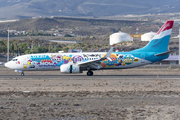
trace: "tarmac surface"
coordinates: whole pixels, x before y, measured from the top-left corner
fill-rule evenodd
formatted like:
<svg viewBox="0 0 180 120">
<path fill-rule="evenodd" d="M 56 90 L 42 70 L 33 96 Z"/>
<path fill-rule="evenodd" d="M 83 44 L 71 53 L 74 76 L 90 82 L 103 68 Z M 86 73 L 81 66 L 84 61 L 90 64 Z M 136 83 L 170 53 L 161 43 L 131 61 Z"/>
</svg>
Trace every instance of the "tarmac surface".
<svg viewBox="0 0 180 120">
<path fill-rule="evenodd" d="M 94 71 L 94 76 L 87 76 L 85 71 L 81 74 L 63 74 L 58 71 L 25 71 L 25 76 L 21 76 L 21 73 L 17 73 L 9 69 L 2 66 L 0 69 L 0 120 L 11 119 L 32 119 L 55 120 L 180 120 L 180 66 L 150 66 L 150 68 L 147 66 L 132 69 L 114 70 Z"/>
<path fill-rule="evenodd" d="M 108 79 L 115 78 L 115 79 L 122 78 L 134 78 L 132 79 L 139 78 L 146 78 L 150 79 L 157 78 L 180 78 L 180 75 L 95 75 L 91 76 L 83 75 L 71 75 L 67 74 L 69 75 L 27 75 L 23 76 L 19 75 L 0 75 L 0 78 L 61 78 L 72 79 L 72 80 L 80 78 L 78 79 L 102 79 L 105 78 L 103 79 L 107 78 L 106 79 L 110 78 Z"/>
</svg>

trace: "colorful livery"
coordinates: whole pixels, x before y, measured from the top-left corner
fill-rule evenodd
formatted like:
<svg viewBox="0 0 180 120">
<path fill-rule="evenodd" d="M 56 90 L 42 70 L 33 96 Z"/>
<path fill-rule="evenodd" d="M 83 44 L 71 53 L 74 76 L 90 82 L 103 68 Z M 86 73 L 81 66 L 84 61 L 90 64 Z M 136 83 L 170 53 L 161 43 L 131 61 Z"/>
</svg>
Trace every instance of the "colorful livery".
<svg viewBox="0 0 180 120">
<path fill-rule="evenodd" d="M 40 70 L 38 71 L 51 70 L 59 70 L 63 73 L 82 73 L 83 71 L 87 71 L 87 75 L 89 76 L 93 75 L 93 70 L 112 69 L 123 69 L 136 67 L 152 63 L 168 58 L 170 52 L 173 52 L 171 51 L 167 51 L 168 46 L 174 21 L 173 21 L 168 20 L 162 27 L 153 38 L 145 47 L 128 52 L 112 52 L 113 50 L 113 45 L 111 48 L 107 53 L 105 52 L 93 52 L 71 53 L 52 53 L 32 54 L 19 56 L 10 61 L 5 64 L 6 67 L 19 71 L 21 71 L 21 75 L 24 75 L 23 71 Z"/>
</svg>

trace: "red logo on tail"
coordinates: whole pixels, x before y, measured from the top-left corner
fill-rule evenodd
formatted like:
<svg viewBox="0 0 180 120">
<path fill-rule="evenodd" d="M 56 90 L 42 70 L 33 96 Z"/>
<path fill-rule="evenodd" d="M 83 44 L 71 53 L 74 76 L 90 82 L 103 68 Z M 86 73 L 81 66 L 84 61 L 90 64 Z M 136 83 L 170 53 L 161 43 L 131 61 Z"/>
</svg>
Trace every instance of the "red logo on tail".
<svg viewBox="0 0 180 120">
<path fill-rule="evenodd" d="M 172 29 L 174 21 L 169 20 L 169 21 L 166 22 L 158 32 L 157 35 L 164 31 L 171 29 Z"/>
</svg>

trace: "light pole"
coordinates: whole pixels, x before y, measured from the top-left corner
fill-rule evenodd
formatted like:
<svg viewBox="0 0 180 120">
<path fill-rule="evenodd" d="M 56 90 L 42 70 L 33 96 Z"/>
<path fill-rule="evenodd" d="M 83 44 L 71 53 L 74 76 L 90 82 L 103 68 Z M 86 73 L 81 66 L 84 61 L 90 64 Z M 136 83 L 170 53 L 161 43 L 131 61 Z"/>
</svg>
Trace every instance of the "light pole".
<svg viewBox="0 0 180 120">
<path fill-rule="evenodd" d="M 7 49 L 7 63 L 9 60 L 9 23 L 8 25 L 8 36 Z"/>
<path fill-rule="evenodd" d="M 179 27 L 179 66 L 180 64 L 180 25 Z"/>
<path fill-rule="evenodd" d="M 19 43 L 18 45 L 18 57 L 19 55 Z"/>
<path fill-rule="evenodd" d="M 54 43 L 54 54 L 56 50 L 56 45 Z"/>
</svg>

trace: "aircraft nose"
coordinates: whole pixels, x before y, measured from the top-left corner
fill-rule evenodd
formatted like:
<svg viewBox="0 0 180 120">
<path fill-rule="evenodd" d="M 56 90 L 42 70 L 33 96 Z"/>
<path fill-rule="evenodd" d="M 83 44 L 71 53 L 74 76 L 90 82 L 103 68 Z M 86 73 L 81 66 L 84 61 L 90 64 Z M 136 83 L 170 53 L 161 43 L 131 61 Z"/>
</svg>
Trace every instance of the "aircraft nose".
<svg viewBox="0 0 180 120">
<path fill-rule="evenodd" d="M 8 68 L 9 68 L 9 66 L 8 62 L 3 65 Z"/>
</svg>

